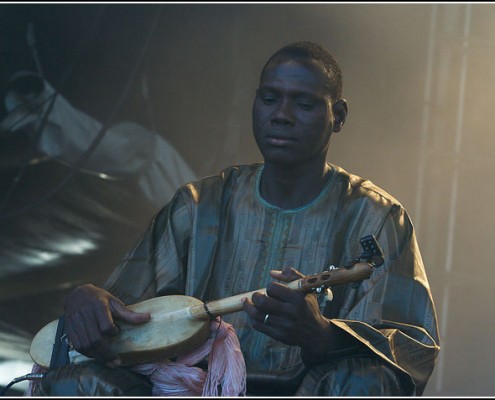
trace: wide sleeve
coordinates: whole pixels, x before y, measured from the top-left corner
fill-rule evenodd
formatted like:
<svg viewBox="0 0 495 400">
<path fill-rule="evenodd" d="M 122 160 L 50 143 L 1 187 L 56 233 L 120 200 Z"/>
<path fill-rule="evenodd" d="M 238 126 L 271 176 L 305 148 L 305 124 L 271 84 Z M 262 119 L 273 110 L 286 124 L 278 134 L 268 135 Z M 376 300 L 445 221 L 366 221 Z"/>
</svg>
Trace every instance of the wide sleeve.
<svg viewBox="0 0 495 400">
<path fill-rule="evenodd" d="M 187 261 L 192 222 L 192 214 L 190 197 L 185 189 L 181 188 L 176 193 L 170 202 L 153 217 L 146 230 L 135 246 L 123 259 L 104 284 L 104 288 L 127 304 L 131 304 L 161 295 L 180 294 L 184 293 L 187 270 Z"/>
<path fill-rule="evenodd" d="M 331 322 L 352 336 L 395 370 L 401 380 L 412 383 L 416 395 L 421 395 L 431 374 L 440 348 L 436 313 L 429 285 L 412 224 L 405 210 L 400 206 L 393 206 L 376 236 L 385 256 L 385 263 L 374 271 L 370 278 L 357 287 L 350 288 L 338 316 Z"/>
</svg>

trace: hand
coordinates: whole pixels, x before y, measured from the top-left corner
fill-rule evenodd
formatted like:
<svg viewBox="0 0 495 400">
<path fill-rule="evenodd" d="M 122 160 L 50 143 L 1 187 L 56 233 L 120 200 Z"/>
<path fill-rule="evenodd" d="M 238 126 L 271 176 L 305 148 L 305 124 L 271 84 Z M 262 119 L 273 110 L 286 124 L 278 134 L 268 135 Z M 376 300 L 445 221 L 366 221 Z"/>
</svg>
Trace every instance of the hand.
<svg viewBox="0 0 495 400">
<path fill-rule="evenodd" d="M 326 352 L 330 350 L 332 340 L 331 339 L 334 329 L 329 320 L 321 314 L 316 296 L 312 294 L 307 295 L 300 291 L 290 289 L 284 285 L 276 282 L 271 282 L 267 287 L 267 296 L 259 293 L 254 293 L 251 300 L 246 299 L 244 303 L 244 309 L 250 317 L 253 328 L 271 337 L 288 345 L 295 345 L 314 351 Z M 272 277 L 283 282 L 288 282 L 305 276 L 293 268 L 288 268 L 281 271 L 269 271 Z M 269 316 L 265 321 L 265 315 Z"/>
<path fill-rule="evenodd" d="M 112 353 L 110 349 L 110 337 L 119 333 L 119 328 L 114 321 L 114 316 L 130 324 L 141 324 L 149 321 L 151 317 L 149 313 L 136 313 L 127 308 L 123 302 L 105 290 L 90 284 L 86 284 L 76 288 L 66 297 L 64 305 L 65 311 L 65 324 L 67 335 L 74 349 L 87 356 L 114 366 L 120 365 L 120 360 L 117 355 Z"/>
</svg>

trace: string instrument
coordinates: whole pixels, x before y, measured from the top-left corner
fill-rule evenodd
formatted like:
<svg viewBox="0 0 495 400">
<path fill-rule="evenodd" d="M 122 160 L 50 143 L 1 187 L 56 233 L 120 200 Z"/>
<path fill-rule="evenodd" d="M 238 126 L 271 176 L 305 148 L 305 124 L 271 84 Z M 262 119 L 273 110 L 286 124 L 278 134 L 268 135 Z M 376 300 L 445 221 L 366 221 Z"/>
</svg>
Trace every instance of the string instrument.
<svg viewBox="0 0 495 400">
<path fill-rule="evenodd" d="M 122 359 L 122 365 L 139 364 L 177 356 L 191 351 L 205 342 L 208 338 L 210 319 L 214 317 L 243 310 L 242 298 L 251 298 L 254 293 L 266 294 L 265 288 L 206 303 L 193 297 L 181 295 L 162 296 L 147 300 L 128 306 L 128 308 L 136 312 L 147 312 L 151 314 L 151 320 L 141 325 L 134 325 L 119 321 L 120 333 L 111 339 L 110 349 Z M 307 293 L 314 291 L 319 292 L 329 287 L 368 279 L 376 266 L 384 262 L 380 250 L 373 236 L 368 236 L 360 240 L 362 245 L 367 239 L 368 252 L 361 255 L 352 266 L 340 268 L 330 267 L 331 269 L 318 274 L 306 276 L 285 284 L 290 288 Z M 48 324 L 38 332 L 31 343 L 30 354 L 34 362 L 44 367 L 49 368 L 57 334 L 58 319 Z M 90 359 L 76 352 L 76 356 L 71 358 L 71 362 L 81 362 Z M 375 253 L 370 255 L 369 248 Z"/>
</svg>

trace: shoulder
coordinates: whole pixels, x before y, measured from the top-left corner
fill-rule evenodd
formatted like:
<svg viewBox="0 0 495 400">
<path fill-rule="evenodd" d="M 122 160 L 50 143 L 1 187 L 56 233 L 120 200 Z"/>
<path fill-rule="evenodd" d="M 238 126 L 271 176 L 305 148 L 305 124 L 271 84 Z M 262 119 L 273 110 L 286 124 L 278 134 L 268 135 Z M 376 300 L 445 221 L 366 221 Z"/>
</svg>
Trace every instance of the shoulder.
<svg viewBox="0 0 495 400">
<path fill-rule="evenodd" d="M 260 167 L 262 163 L 253 163 L 255 164 L 238 165 L 230 166 L 213 175 L 207 176 L 197 180 L 189 182 L 181 187 L 178 191 L 179 195 L 185 196 L 195 203 L 208 199 L 212 200 L 217 199 L 227 192 L 232 191 L 239 187 L 253 184 Z"/>
<path fill-rule="evenodd" d="M 216 174 L 207 176 L 191 182 L 185 186 L 191 185 L 197 187 L 214 184 L 219 184 L 224 185 L 230 183 L 235 183 L 235 181 L 245 179 L 257 173 L 262 163 L 252 163 L 254 164 L 234 165 L 230 166 L 222 170 Z"/>
<path fill-rule="evenodd" d="M 395 197 L 369 180 L 348 172 L 337 166 L 333 166 L 335 170 L 335 181 L 340 188 L 338 196 L 342 199 L 339 205 L 339 216 L 342 230 L 351 229 L 350 237 L 361 238 L 367 235 L 374 235 L 383 251 L 389 261 L 398 259 L 404 249 L 415 249 L 416 243 L 415 233 L 413 224 L 407 211 Z M 419 254 L 419 250 L 413 250 L 414 254 Z"/>
<path fill-rule="evenodd" d="M 349 199 L 360 200 L 364 200 L 377 206 L 392 207 L 397 207 L 402 208 L 402 204 L 392 195 L 369 180 L 355 174 L 350 173 L 341 167 L 336 165 L 331 165 L 335 172 L 334 175 L 334 182 L 336 183 Z"/>
<path fill-rule="evenodd" d="M 402 204 L 392 195 L 369 180 L 354 174 L 348 172 L 341 167 L 333 165 L 334 173 L 333 182 L 335 191 L 334 196 L 338 198 L 339 206 L 339 217 L 342 224 L 352 226 L 356 221 L 360 221 L 358 225 L 364 230 L 360 235 L 369 234 L 378 234 L 386 224 L 390 223 L 405 233 L 409 232 L 412 228 L 409 217 Z"/>
<path fill-rule="evenodd" d="M 255 164 L 229 166 L 216 174 L 207 176 L 187 183 L 178 188 L 169 202 L 161 208 L 158 214 L 161 219 L 165 216 L 168 218 L 176 214 L 188 214 L 190 219 L 200 210 L 206 212 L 216 212 L 217 208 L 226 200 L 235 193 L 239 193 L 239 187 L 248 192 L 250 187 L 255 184 L 257 174 L 262 163 L 253 163 Z"/>
</svg>

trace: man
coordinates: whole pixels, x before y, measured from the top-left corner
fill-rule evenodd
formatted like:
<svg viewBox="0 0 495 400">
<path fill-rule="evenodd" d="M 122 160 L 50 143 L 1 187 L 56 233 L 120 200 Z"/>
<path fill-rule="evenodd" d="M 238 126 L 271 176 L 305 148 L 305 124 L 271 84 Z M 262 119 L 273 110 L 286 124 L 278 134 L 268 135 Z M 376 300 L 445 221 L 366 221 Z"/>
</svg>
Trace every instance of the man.
<svg viewBox="0 0 495 400">
<path fill-rule="evenodd" d="M 439 348 L 435 310 L 412 225 L 406 212 L 394 198 L 369 182 L 325 162 L 331 135 L 341 130 L 347 116 L 347 105 L 341 94 L 342 88 L 340 68 L 329 53 L 317 44 L 303 41 L 284 47 L 274 54 L 263 67 L 253 107 L 254 136 L 264 158 L 264 163 L 231 167 L 214 176 L 190 183 L 179 189 L 172 200 L 156 215 L 142 239 L 110 277 L 104 289 L 84 284 L 69 295 L 65 304 L 67 333 L 75 348 L 88 356 L 119 366 L 119 359 L 108 350 L 108 338 L 118 333 L 115 317 L 136 324 L 146 323 L 150 315 L 133 313 L 124 306 L 159 295 L 180 293 L 209 301 L 265 287 L 267 295 L 255 294 L 244 302 L 244 311 L 223 316 L 236 329 L 246 362 L 248 378 L 247 395 L 341 396 L 346 395 L 421 395 L 431 373 Z M 321 272 L 331 265 L 348 266 L 360 253 L 359 239 L 374 234 L 383 250 L 385 261 L 366 281 L 333 288 L 333 301 L 320 304 L 316 296 L 289 289 L 282 284 L 301 276 Z"/>
</svg>

